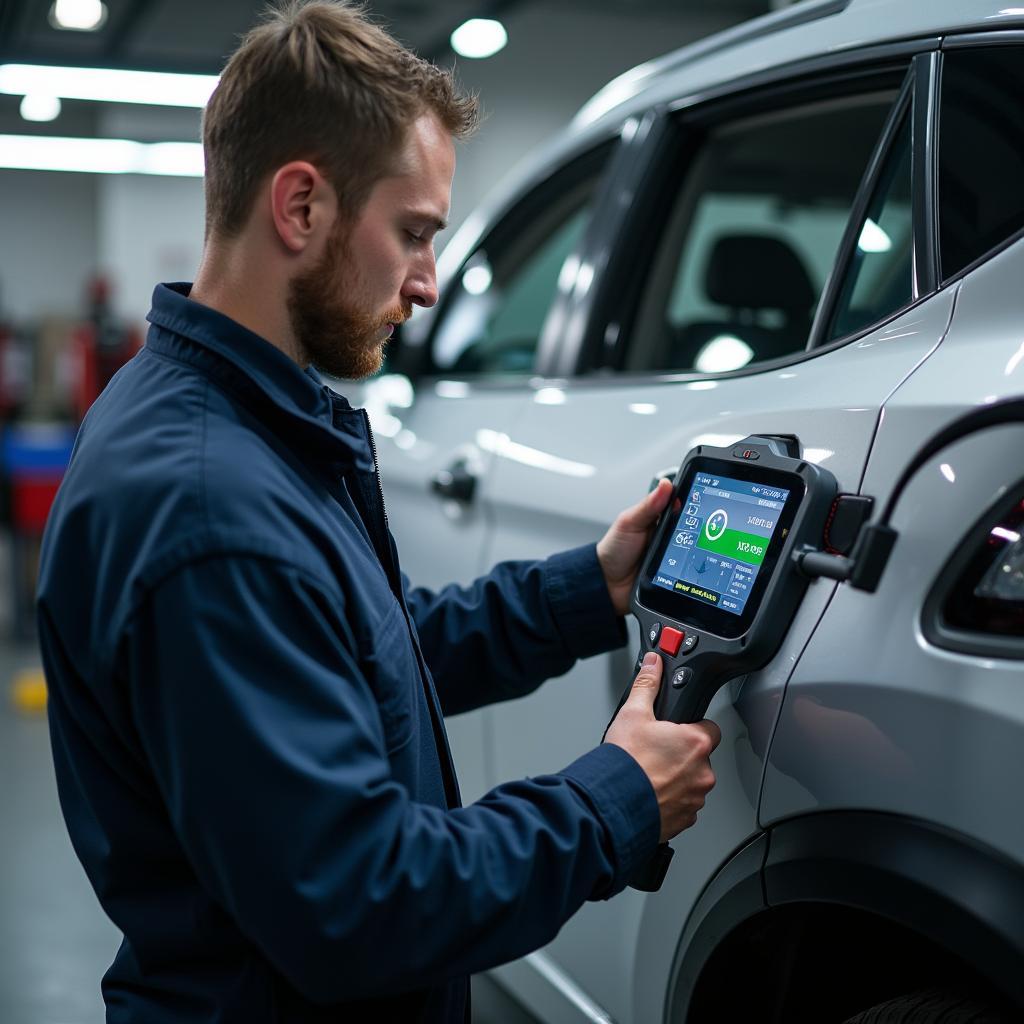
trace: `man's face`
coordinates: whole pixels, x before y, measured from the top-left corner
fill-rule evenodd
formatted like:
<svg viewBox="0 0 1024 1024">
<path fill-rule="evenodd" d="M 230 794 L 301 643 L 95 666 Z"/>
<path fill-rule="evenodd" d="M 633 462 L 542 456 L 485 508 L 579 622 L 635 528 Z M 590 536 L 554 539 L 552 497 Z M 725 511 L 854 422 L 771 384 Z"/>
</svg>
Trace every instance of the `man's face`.
<svg viewBox="0 0 1024 1024">
<path fill-rule="evenodd" d="M 437 300 L 434 237 L 444 226 L 448 214 L 455 157 L 453 141 L 433 115 L 423 115 L 412 124 L 394 172 L 378 181 L 354 221 L 339 217 L 316 265 L 291 280 L 287 305 L 296 340 L 310 362 L 328 374 L 348 379 L 362 379 L 376 372 L 381 366 L 384 348 L 395 326 L 410 317 L 413 305 L 432 306 Z"/>
</svg>

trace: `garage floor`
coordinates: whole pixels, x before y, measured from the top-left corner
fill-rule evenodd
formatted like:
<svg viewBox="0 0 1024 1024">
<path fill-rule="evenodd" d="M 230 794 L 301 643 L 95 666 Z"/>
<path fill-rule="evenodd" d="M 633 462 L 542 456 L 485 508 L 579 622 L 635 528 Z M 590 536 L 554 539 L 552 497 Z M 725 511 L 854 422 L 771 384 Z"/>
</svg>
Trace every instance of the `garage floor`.
<svg viewBox="0 0 1024 1024">
<path fill-rule="evenodd" d="M 98 984 L 119 943 L 119 933 L 101 912 L 67 837 L 57 800 L 45 713 L 20 709 L 12 698 L 12 684 L 22 671 L 39 667 L 38 655 L 32 645 L 0 645 L 0 963 L 0 1021 L 4 1024 L 102 1024 L 104 1013 Z M 474 1024 L 535 1024 L 534 1019 L 521 1012 L 496 986 L 484 979 L 474 979 Z"/>
</svg>

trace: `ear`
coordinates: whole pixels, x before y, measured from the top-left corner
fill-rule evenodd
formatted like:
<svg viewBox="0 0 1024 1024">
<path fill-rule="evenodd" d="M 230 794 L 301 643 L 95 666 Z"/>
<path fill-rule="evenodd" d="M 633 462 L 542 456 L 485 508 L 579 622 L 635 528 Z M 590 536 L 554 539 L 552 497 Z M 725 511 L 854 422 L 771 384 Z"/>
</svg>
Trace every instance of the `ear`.
<svg viewBox="0 0 1024 1024">
<path fill-rule="evenodd" d="M 334 222 L 337 209 L 337 199 L 334 189 L 313 164 L 305 161 L 294 161 L 280 167 L 274 174 L 271 183 L 271 210 L 274 227 L 283 245 L 291 252 L 300 253 L 329 231 Z"/>
</svg>

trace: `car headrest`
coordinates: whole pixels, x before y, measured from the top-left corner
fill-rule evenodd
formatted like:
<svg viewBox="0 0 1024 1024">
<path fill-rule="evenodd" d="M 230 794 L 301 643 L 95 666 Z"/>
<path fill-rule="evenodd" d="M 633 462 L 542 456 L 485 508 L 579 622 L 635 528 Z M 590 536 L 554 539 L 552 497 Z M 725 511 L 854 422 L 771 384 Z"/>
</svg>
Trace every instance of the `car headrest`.
<svg viewBox="0 0 1024 1024">
<path fill-rule="evenodd" d="M 716 240 L 709 259 L 706 274 L 706 292 L 712 302 L 734 309 L 777 309 L 792 313 L 806 314 L 816 299 L 815 291 L 802 261 L 789 244 L 775 237 L 760 235 L 724 235 Z"/>
</svg>

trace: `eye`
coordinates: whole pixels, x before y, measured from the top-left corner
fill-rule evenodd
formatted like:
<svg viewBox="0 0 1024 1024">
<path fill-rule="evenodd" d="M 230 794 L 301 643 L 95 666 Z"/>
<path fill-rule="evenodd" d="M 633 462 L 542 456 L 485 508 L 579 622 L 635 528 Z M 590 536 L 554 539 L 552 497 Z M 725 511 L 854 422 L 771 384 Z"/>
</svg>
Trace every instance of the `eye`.
<svg viewBox="0 0 1024 1024">
<path fill-rule="evenodd" d="M 420 243 L 424 241 L 423 236 L 414 232 L 410 230 L 406 230 L 405 233 L 409 241 L 413 243 Z"/>
</svg>

